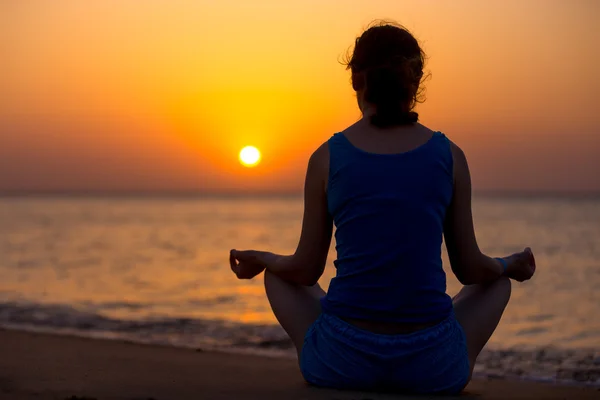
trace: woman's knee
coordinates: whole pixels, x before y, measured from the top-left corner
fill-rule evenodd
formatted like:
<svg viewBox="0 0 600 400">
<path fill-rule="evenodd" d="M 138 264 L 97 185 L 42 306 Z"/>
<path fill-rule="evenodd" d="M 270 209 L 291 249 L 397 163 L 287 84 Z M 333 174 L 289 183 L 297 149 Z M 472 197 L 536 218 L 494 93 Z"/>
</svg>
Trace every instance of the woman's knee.
<svg viewBox="0 0 600 400">
<path fill-rule="evenodd" d="M 280 278 L 278 277 L 273 273 L 268 270 L 264 270 L 264 283 L 265 287 L 267 290 L 274 285 L 276 285 Z"/>
<path fill-rule="evenodd" d="M 273 291 L 288 290 L 294 289 L 299 286 L 292 283 L 284 280 L 275 274 L 265 269 L 264 276 L 264 281 L 265 289 L 268 293 Z"/>
<path fill-rule="evenodd" d="M 502 302 L 506 305 L 509 302 L 512 290 L 512 285 L 511 281 L 508 277 L 502 276 L 492 283 L 490 289 L 494 291 Z"/>
<path fill-rule="evenodd" d="M 265 284 L 272 279 L 272 276 L 274 276 L 270 271 L 265 269 L 264 274 L 264 280 Z"/>
<path fill-rule="evenodd" d="M 312 286 L 305 286 L 289 282 L 281 278 L 268 270 L 265 270 L 264 275 L 264 280 L 265 290 L 268 296 L 278 293 L 286 292 L 287 293 L 291 292 L 295 293 L 299 293 L 310 298 L 320 300 L 326 293 L 320 286 L 318 283 Z"/>
</svg>

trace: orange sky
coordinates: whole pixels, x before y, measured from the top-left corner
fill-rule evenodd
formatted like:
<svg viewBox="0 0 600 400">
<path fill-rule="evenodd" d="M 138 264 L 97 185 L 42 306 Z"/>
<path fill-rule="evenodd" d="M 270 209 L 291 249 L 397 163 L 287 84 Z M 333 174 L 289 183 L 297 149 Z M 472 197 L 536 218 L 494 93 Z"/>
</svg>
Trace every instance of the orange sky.
<svg viewBox="0 0 600 400">
<path fill-rule="evenodd" d="M 430 57 L 427 101 L 418 108 L 424 124 L 443 131 L 464 148 L 470 160 L 475 190 L 600 190 L 600 30 L 600 2 L 594 0 L 462 1 L 338 1 L 222 0 L 218 1 L 138 0 L 0 1 L 0 190 L 225 190 L 296 191 L 301 188 L 306 161 L 312 150 L 335 132 L 354 122 L 359 115 L 345 68 L 337 63 L 364 26 L 377 17 L 395 19 L 414 31 Z M 248 143 L 262 149 L 264 159 L 258 167 L 248 170 L 237 163 L 237 152 Z"/>
</svg>

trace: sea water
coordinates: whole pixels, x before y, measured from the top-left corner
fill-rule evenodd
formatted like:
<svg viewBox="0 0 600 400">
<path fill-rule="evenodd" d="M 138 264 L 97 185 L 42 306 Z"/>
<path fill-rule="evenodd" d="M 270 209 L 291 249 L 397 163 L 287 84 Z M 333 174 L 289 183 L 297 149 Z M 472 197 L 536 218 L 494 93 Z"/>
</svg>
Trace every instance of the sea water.
<svg viewBox="0 0 600 400">
<path fill-rule="evenodd" d="M 70 334 L 227 351 L 256 352 L 278 356 L 294 356 L 292 344 L 276 322 L 264 293 L 262 279 L 242 281 L 236 279 L 228 265 L 228 249 L 257 249 L 289 254 L 294 251 L 300 234 L 303 203 L 298 196 L 264 196 L 260 197 L 226 196 L 29 196 L 0 198 L 0 327 Z M 504 256 L 531 246 L 536 256 L 537 271 L 531 282 L 513 284 L 512 299 L 497 330 L 479 359 L 475 374 L 600 384 L 600 197 L 479 195 L 474 198 L 474 214 L 477 237 L 481 250 L 492 256 Z M 319 283 L 326 289 L 334 271 L 335 250 L 332 244 L 326 270 Z M 449 294 L 455 295 L 462 287 L 452 274 L 444 251 L 444 266 L 447 273 Z"/>
</svg>

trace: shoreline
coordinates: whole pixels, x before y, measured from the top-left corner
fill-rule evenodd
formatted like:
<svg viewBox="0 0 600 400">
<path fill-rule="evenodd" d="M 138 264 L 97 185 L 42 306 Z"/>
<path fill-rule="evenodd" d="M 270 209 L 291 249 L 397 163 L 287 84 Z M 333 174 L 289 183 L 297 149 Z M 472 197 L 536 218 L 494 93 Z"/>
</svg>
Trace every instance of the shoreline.
<svg viewBox="0 0 600 400">
<path fill-rule="evenodd" d="M 142 344 L 110 339 L 94 339 L 74 336 L 0 329 L 0 399 L 62 399 L 75 398 L 127 400 L 152 399 L 156 400 L 175 399 L 300 399 L 304 400 L 345 399 L 409 399 L 418 397 L 382 394 L 350 392 L 310 387 L 304 383 L 295 360 L 285 358 L 188 349 L 162 345 Z M 476 378 L 469 385 L 463 395 L 454 398 L 505 399 L 545 398 L 550 399 L 600 399 L 600 388 L 504 379 L 486 379 Z"/>
</svg>

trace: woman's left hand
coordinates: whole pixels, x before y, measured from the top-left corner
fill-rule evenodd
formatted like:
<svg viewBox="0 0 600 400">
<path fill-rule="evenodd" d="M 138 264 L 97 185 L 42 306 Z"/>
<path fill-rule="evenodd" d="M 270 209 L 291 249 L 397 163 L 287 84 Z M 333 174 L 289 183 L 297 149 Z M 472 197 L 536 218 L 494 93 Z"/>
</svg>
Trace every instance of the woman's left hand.
<svg viewBox="0 0 600 400">
<path fill-rule="evenodd" d="M 252 250 L 241 251 L 237 250 L 230 250 L 230 265 L 232 270 L 236 275 L 238 279 L 251 279 L 253 278 L 265 270 L 266 266 L 265 259 L 265 252 Z"/>
</svg>

